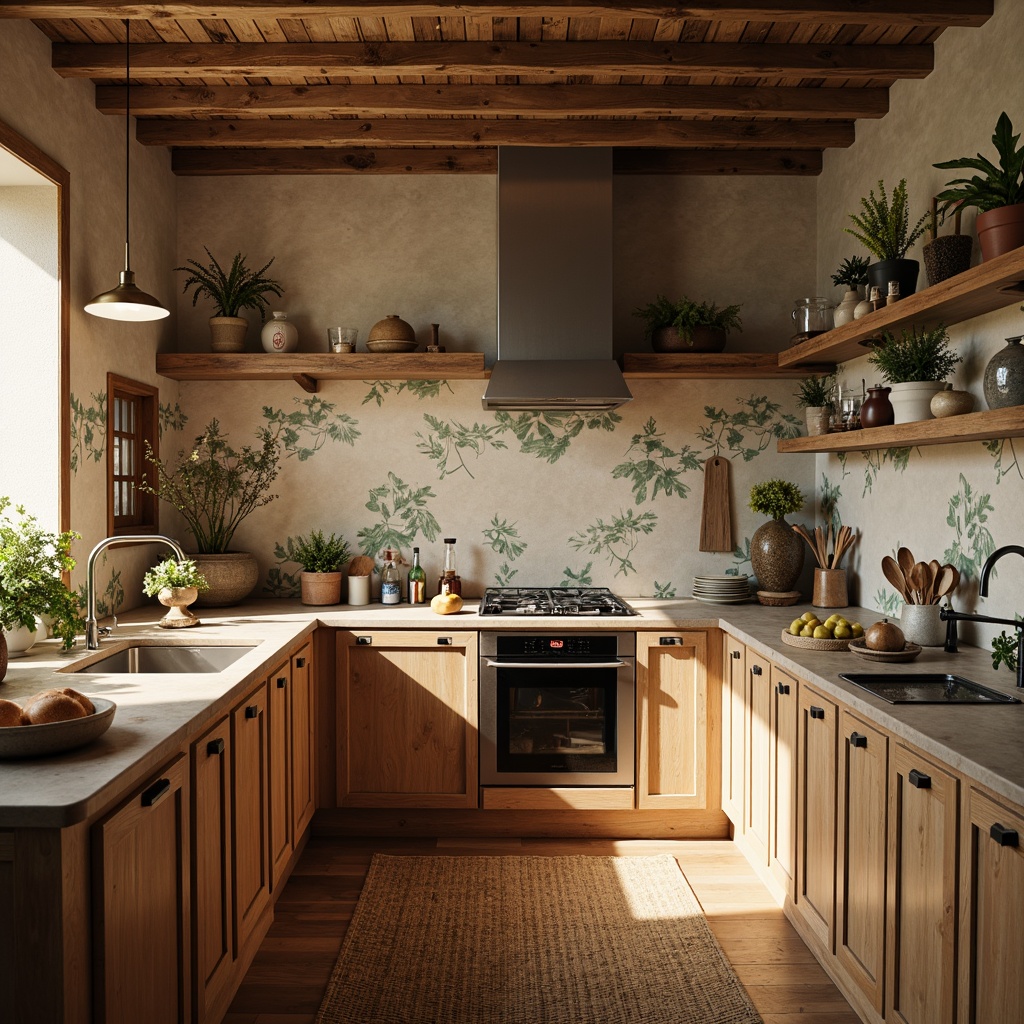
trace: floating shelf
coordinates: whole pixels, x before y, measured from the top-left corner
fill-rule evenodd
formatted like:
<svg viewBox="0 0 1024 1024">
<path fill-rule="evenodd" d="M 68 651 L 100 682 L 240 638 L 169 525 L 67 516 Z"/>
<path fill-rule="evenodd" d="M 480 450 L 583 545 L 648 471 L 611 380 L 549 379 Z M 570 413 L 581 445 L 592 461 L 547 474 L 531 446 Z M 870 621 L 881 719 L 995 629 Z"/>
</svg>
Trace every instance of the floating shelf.
<svg viewBox="0 0 1024 1024">
<path fill-rule="evenodd" d="M 484 354 L 475 352 L 423 353 L 414 352 L 397 354 L 361 353 L 340 354 L 330 353 L 165 353 L 157 355 L 156 372 L 174 380 L 293 380 L 309 393 L 317 393 L 321 380 L 482 379 L 486 377 Z"/>
<path fill-rule="evenodd" d="M 830 373 L 836 368 L 834 363 L 780 367 L 778 353 L 741 353 L 624 353 L 623 358 L 624 375 L 628 378 L 724 379 L 801 378 L 816 373 Z"/>
<path fill-rule="evenodd" d="M 793 346 L 779 354 L 779 364 L 784 367 L 794 367 L 829 360 L 839 362 L 866 354 L 865 344 L 885 332 L 912 325 L 931 326 L 941 323 L 951 325 L 1024 300 L 1024 248 L 1018 248 L 856 320 Z"/>
<path fill-rule="evenodd" d="M 958 443 L 1024 436 L 1024 405 L 1007 408 L 888 426 L 779 440 L 776 447 L 780 453 L 807 452 L 842 452 Z"/>
</svg>

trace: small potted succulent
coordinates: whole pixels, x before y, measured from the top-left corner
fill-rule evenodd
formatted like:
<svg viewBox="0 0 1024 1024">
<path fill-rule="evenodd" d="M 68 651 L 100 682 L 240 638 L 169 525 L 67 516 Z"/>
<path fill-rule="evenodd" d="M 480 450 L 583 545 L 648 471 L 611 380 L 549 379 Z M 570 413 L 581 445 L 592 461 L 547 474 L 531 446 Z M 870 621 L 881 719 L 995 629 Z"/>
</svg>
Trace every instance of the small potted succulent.
<svg viewBox="0 0 1024 1024">
<path fill-rule="evenodd" d="M 634 315 L 646 322 L 645 339 L 650 342 L 655 352 L 664 353 L 690 352 L 699 353 L 721 352 L 725 347 L 728 333 L 733 330 L 742 331 L 742 322 L 739 316 L 740 305 L 720 306 L 706 302 L 696 303 L 684 297 L 674 302 L 659 294 L 655 301 L 634 310 Z"/>
<path fill-rule="evenodd" d="M 188 274 L 182 291 L 193 289 L 192 304 L 196 305 L 200 296 L 205 296 L 215 304 L 216 314 L 210 318 L 211 348 L 214 352 L 242 352 L 249 321 L 238 315 L 242 309 L 253 309 L 259 312 L 261 323 L 265 321 L 268 305 L 265 295 L 282 295 L 282 286 L 264 275 L 275 259 L 272 259 L 257 271 L 246 266 L 246 256 L 239 252 L 235 254 L 229 271 L 225 272 L 221 265 L 204 246 L 210 261 L 207 265 L 189 258 L 186 265 L 174 269 Z"/>
<path fill-rule="evenodd" d="M 804 504 L 803 494 L 795 484 L 781 479 L 771 479 L 754 485 L 750 493 L 749 508 L 753 511 L 768 516 L 769 521 L 761 525 L 753 534 L 750 545 L 752 569 L 759 582 L 758 599 L 765 604 L 778 604 L 795 603 L 799 598 L 799 593 L 793 590 L 802 570 L 804 557 L 804 546 L 800 537 L 785 520 L 786 515 L 800 510 Z"/>
<path fill-rule="evenodd" d="M 838 327 L 854 320 L 854 311 L 858 303 L 864 298 L 863 289 L 867 282 L 867 270 L 869 263 L 867 258 L 856 255 L 844 259 L 835 273 L 830 276 L 834 285 L 845 289 L 843 298 L 833 311 L 834 326 Z"/>
<path fill-rule="evenodd" d="M 143 579 L 143 591 L 148 597 L 156 596 L 161 604 L 170 610 L 157 624 L 164 628 L 180 628 L 200 625 L 200 620 L 188 611 L 188 606 L 196 600 L 200 591 L 208 590 L 208 583 L 193 560 L 185 559 L 180 561 L 173 557 L 169 557 L 148 570 Z"/>
<path fill-rule="evenodd" d="M 348 562 L 350 555 L 349 547 L 343 538 L 332 533 L 326 538 L 322 530 L 310 531 L 308 536 L 298 537 L 292 551 L 292 559 L 302 565 L 303 569 L 300 575 L 301 602 L 308 605 L 326 605 L 339 604 L 341 600 L 342 565 Z"/>
<path fill-rule="evenodd" d="M 828 433 L 830 417 L 832 412 L 833 395 L 835 383 L 835 374 L 821 376 L 808 376 L 799 382 L 797 395 L 798 403 L 805 411 L 808 437 Z"/>
<path fill-rule="evenodd" d="M 881 342 L 874 349 L 868 360 L 876 366 L 891 389 L 889 399 L 892 405 L 896 424 L 932 418 L 930 407 L 932 397 L 945 388 L 945 379 L 963 358 L 949 349 L 949 337 L 946 327 L 941 324 L 931 329 L 903 329 L 899 338 L 886 331 Z"/>
</svg>

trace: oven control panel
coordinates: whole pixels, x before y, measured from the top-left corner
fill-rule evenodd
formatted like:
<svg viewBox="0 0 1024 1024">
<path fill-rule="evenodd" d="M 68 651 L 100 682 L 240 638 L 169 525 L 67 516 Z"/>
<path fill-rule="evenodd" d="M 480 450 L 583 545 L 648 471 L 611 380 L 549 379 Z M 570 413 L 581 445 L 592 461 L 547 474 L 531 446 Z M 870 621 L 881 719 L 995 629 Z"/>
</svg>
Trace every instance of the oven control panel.
<svg viewBox="0 0 1024 1024">
<path fill-rule="evenodd" d="M 496 656 L 503 658 L 524 658 L 532 660 L 558 659 L 588 661 L 633 655 L 636 643 L 623 645 L 620 634 L 599 632 L 590 633 L 578 632 L 536 635 L 503 632 L 496 635 Z"/>
</svg>

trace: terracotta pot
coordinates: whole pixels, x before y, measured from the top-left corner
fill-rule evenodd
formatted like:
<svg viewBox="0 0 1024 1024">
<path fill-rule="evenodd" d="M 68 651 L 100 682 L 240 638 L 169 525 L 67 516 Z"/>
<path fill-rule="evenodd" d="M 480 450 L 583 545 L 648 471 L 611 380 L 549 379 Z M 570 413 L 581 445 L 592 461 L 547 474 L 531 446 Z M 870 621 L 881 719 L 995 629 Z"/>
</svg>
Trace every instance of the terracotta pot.
<svg viewBox="0 0 1024 1024">
<path fill-rule="evenodd" d="M 195 562 L 198 571 L 206 578 L 209 589 L 199 594 L 195 603 L 200 606 L 213 607 L 233 606 L 244 600 L 255 588 L 259 580 L 258 564 L 254 555 L 247 552 L 229 552 L 217 554 L 196 553 L 187 556 Z"/>
<path fill-rule="evenodd" d="M 248 321 L 240 317 L 211 317 L 209 321 L 211 336 L 211 350 L 215 352 L 243 352 L 248 325 Z"/>
<path fill-rule="evenodd" d="M 187 610 L 188 606 L 197 600 L 199 591 L 193 587 L 168 587 L 162 589 L 157 596 L 160 603 L 169 609 L 168 613 L 156 624 L 164 628 L 184 628 L 200 625 L 200 620 Z"/>
<path fill-rule="evenodd" d="M 990 260 L 1024 245 L 1024 204 L 1015 204 L 980 213 L 976 220 L 976 227 L 983 260 Z"/>
<path fill-rule="evenodd" d="M 970 268 L 974 240 L 968 235 L 948 235 L 937 237 L 923 247 L 923 255 L 928 283 L 931 286 L 965 271 Z"/>
<path fill-rule="evenodd" d="M 652 335 L 652 350 L 661 353 L 710 353 L 721 352 L 726 346 L 727 336 L 725 330 L 707 327 L 695 327 L 688 342 L 675 328 L 670 326 L 656 329 Z"/>
<path fill-rule="evenodd" d="M 862 428 L 870 428 L 894 424 L 894 410 L 889 398 L 891 388 L 881 386 L 868 387 L 868 397 L 861 406 L 860 413 L 860 421 Z"/>
<path fill-rule="evenodd" d="M 780 593 L 792 591 L 803 567 L 804 553 L 804 542 L 783 518 L 766 522 L 756 530 L 751 540 L 751 559 L 752 569 L 758 581 L 760 590 Z"/>
<path fill-rule="evenodd" d="M 303 571 L 300 575 L 301 603 L 308 605 L 328 605 L 341 604 L 342 572 L 323 573 Z"/>
<path fill-rule="evenodd" d="M 879 261 L 868 266 L 867 271 L 869 287 L 879 287 L 883 298 L 888 294 L 888 283 L 894 280 L 899 283 L 899 297 L 903 298 L 915 293 L 920 267 L 919 261 L 906 259 Z"/>
</svg>

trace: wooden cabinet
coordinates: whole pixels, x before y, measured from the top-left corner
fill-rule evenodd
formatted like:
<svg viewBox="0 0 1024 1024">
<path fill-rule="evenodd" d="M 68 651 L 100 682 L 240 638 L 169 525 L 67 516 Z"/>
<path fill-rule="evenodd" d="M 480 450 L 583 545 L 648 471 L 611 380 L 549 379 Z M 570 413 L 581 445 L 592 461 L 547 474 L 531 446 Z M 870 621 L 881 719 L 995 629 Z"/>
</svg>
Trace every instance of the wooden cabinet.
<svg viewBox="0 0 1024 1024">
<path fill-rule="evenodd" d="M 297 845 L 309 825 L 315 810 L 315 782 L 313 678 L 313 644 L 308 642 L 292 655 L 290 661 L 291 688 L 290 713 L 290 789 L 291 831 L 293 843 Z"/>
<path fill-rule="evenodd" d="M 182 753 L 95 827 L 93 836 L 99 883 L 94 904 L 94 950 L 95 1020 L 110 1024 L 184 1024 L 191 1021 L 190 952 L 189 789 L 188 760 Z"/>
<path fill-rule="evenodd" d="M 798 741 L 797 864 L 797 908 L 806 926 L 830 954 L 834 950 L 833 937 L 836 859 L 836 831 L 837 705 L 809 685 L 801 682 L 799 698 Z"/>
<path fill-rule="evenodd" d="M 951 1024 L 954 1018 L 956 927 L 958 878 L 958 780 L 954 775 L 912 749 L 898 743 L 894 744 L 889 782 L 889 816 L 887 908 L 887 1021 L 903 1024 Z M 1013 1019 L 1001 1013 L 985 1020 L 998 1021 Z"/>
<path fill-rule="evenodd" d="M 964 796 L 963 860 L 960 923 L 959 1024 L 981 1024 L 1024 1020 L 1024 937 L 1021 930 L 1021 909 L 1024 905 L 1024 811 L 997 801 L 976 787 L 968 787 Z"/>
<path fill-rule="evenodd" d="M 722 753 L 721 770 L 722 780 L 721 805 L 737 832 L 742 833 L 744 820 L 744 737 L 746 669 L 746 646 L 728 635 L 724 636 L 724 662 L 721 675 L 721 708 L 722 724 L 721 731 Z"/>
<path fill-rule="evenodd" d="M 885 734 L 844 709 L 840 713 L 839 735 L 838 824 L 836 904 L 836 956 L 845 973 L 862 990 L 874 1009 L 882 1015 L 884 993 L 886 872 L 888 739 Z"/>
<path fill-rule="evenodd" d="M 771 708 L 772 704 L 771 677 L 771 663 L 748 649 L 746 654 L 745 737 L 744 835 L 749 847 L 761 864 L 768 865 L 770 809 Z"/>
<path fill-rule="evenodd" d="M 717 803 L 713 795 L 719 789 L 717 735 L 709 709 L 708 678 L 709 643 L 707 632 L 637 633 L 637 807 L 642 808 L 706 808 Z"/>
<path fill-rule="evenodd" d="M 292 850 L 291 790 L 291 667 L 290 660 L 286 660 L 270 673 L 267 683 L 269 749 L 268 758 L 268 777 L 270 876 L 271 889 L 276 888 L 288 864 Z"/>
<path fill-rule="evenodd" d="M 796 798 L 797 764 L 798 686 L 796 680 L 773 664 L 770 670 L 769 789 L 769 868 L 790 900 L 795 899 L 796 855 Z"/>
<path fill-rule="evenodd" d="M 474 808 L 478 806 L 477 683 L 477 634 L 469 631 L 371 631 L 359 634 L 339 632 L 337 639 L 337 787 L 339 807 L 390 808 Z"/>
</svg>

